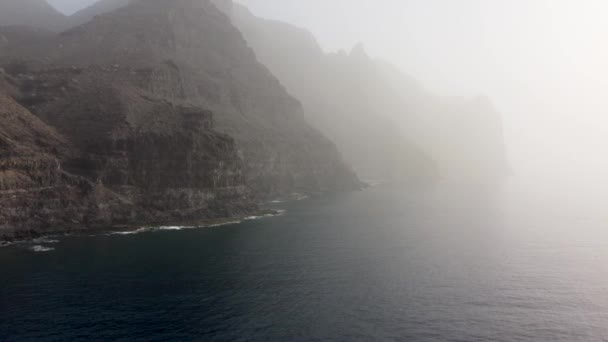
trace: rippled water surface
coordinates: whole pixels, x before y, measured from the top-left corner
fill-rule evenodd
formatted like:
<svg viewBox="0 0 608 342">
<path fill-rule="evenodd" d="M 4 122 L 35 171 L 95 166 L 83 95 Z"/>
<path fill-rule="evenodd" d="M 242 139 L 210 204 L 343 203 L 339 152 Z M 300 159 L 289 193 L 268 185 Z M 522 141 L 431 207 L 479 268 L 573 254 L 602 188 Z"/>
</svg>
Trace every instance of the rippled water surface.
<svg viewBox="0 0 608 342">
<path fill-rule="evenodd" d="M 312 199 L 276 206 L 287 210 L 285 215 L 214 228 L 150 231 L 127 235 L 74 236 L 0 248 L 0 341 L 443 341 L 608 341 L 608 219 L 599 215 L 570 211 L 509 191 L 482 191 L 446 186 L 431 190 L 406 190 L 391 186 L 378 186 L 367 191 L 321 199 Z"/>
</svg>

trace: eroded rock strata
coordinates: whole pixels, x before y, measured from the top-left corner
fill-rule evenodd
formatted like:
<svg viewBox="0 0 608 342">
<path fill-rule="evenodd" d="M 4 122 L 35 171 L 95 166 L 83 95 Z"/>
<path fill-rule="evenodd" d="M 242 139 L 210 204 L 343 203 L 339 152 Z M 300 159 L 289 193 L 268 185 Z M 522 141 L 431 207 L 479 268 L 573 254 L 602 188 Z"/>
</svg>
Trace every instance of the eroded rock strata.
<svg viewBox="0 0 608 342">
<path fill-rule="evenodd" d="M 136 224 L 158 224 L 239 216 L 255 211 L 260 201 L 297 192 L 317 193 L 358 189 L 360 182 L 344 163 L 334 145 L 305 122 L 300 103 L 291 97 L 267 69 L 262 66 L 228 18 L 206 0 L 140 0 L 58 35 L 44 38 L 1 59 L 4 70 L 0 90 L 2 105 L 0 199 L 0 234 L 5 239 L 76 228 Z"/>
</svg>

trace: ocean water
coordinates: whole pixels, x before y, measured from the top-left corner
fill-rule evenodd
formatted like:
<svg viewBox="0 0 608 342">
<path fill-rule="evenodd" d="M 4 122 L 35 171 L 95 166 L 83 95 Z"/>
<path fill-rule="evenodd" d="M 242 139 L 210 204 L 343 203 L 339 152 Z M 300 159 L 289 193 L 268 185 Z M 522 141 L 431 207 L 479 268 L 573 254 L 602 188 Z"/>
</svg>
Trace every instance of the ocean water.
<svg viewBox="0 0 608 342">
<path fill-rule="evenodd" d="M 565 195 L 559 204 L 549 202 L 554 198 L 525 195 L 525 188 L 489 189 L 444 185 L 431 189 L 412 190 L 384 184 L 362 192 L 272 205 L 287 211 L 283 215 L 205 229 L 181 229 L 177 227 L 126 234 L 49 238 L 29 243 L 0 248 L 0 341 L 466 341 L 608 341 L 608 218 L 599 211 L 577 210 Z"/>
</svg>

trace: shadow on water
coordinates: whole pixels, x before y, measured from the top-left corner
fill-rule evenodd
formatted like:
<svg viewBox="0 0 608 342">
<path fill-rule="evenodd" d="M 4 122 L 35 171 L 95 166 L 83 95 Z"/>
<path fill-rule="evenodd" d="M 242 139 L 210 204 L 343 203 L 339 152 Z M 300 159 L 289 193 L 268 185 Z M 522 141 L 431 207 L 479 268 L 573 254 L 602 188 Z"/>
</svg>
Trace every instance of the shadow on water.
<svg viewBox="0 0 608 342">
<path fill-rule="evenodd" d="M 151 232 L 127 236 L 65 237 L 50 252 L 37 253 L 19 247 L 0 248 L 3 285 L 0 294 L 0 339 L 9 341 L 100 340 L 129 340 L 162 341 L 166 340 L 247 341 L 285 340 L 296 341 L 368 341 L 372 340 L 453 341 L 530 341 L 530 336 L 553 341 L 582 341 L 607 332 L 601 327 L 608 304 L 598 300 L 592 305 L 584 302 L 585 296 L 608 298 L 599 277 L 590 276 L 607 258 L 595 249 L 585 249 L 583 254 L 562 254 L 539 234 L 534 239 L 525 236 L 536 227 L 512 218 L 503 189 L 450 184 L 425 189 L 407 188 L 385 184 L 364 191 L 277 205 L 288 214 L 216 228 Z M 590 282 L 584 286 L 576 281 L 586 275 Z M 570 268 L 576 261 L 587 268 Z"/>
</svg>

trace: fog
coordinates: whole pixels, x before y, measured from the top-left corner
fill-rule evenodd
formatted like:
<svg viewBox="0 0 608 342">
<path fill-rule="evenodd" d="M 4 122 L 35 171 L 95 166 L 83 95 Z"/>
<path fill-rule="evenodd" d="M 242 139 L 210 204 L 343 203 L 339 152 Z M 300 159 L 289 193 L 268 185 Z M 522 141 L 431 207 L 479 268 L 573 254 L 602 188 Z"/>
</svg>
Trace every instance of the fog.
<svg viewBox="0 0 608 342">
<path fill-rule="evenodd" d="M 243 0 L 259 16 L 284 20 L 310 29 L 328 51 L 348 47 L 358 42 L 364 42 L 370 54 L 390 60 L 437 92 L 455 95 L 473 95 L 481 93 L 489 95 L 503 114 L 510 156 L 517 175 L 554 176 L 566 182 L 603 175 L 608 167 L 601 157 L 606 145 L 606 107 L 605 92 L 608 80 L 607 48 L 603 42 L 608 32 L 608 24 L 605 20 L 608 4 L 600 0 L 571 1 L 567 0 L 497 1 L 468 0 L 462 1 L 439 0 L 411 1 L 353 1 Z M 339 22 L 334 21 L 339 12 Z"/>
<path fill-rule="evenodd" d="M 487 94 L 503 116 L 509 156 L 516 177 L 537 181 L 541 179 L 550 184 L 573 188 L 597 188 L 603 183 L 601 179 L 608 170 L 608 164 L 602 157 L 608 144 L 606 115 L 608 107 L 605 92 L 608 87 L 608 48 L 604 43 L 608 30 L 608 23 L 604 20 L 608 11 L 608 4 L 601 0 L 525 0 L 509 1 L 461 0 L 382 0 L 378 1 L 360 0 L 240 0 L 258 16 L 285 21 L 310 30 L 327 52 L 350 48 L 361 41 L 371 56 L 387 60 L 422 82 L 427 88 L 443 95 L 469 96 Z M 78 0 L 52 0 L 52 4 L 66 13 L 71 13 L 94 2 Z"/>
</svg>

